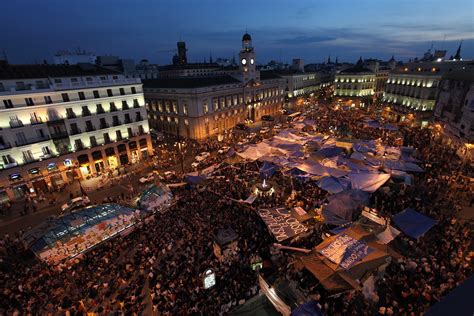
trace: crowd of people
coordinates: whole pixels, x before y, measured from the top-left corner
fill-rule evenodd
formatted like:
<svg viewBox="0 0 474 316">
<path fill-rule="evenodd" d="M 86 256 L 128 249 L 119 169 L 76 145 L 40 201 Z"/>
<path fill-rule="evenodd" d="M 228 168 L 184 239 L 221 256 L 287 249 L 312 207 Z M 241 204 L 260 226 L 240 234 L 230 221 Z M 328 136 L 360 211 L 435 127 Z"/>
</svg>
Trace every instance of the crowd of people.
<svg viewBox="0 0 474 316">
<path fill-rule="evenodd" d="M 319 208 L 329 194 L 317 186 L 314 181 L 299 181 L 282 172 L 276 172 L 269 181 L 278 189 L 273 196 L 259 197 L 250 205 L 241 202 L 251 194 L 255 184 L 261 182 L 259 162 L 239 162 L 224 165 L 213 174 L 213 179 L 197 186 L 185 186 L 172 189 L 177 201 L 164 213 L 157 213 L 143 222 L 130 234 L 105 241 L 97 247 L 64 264 L 52 267 L 36 259 L 31 251 L 23 248 L 20 234 L 5 236 L 0 240 L 0 314 L 60 315 L 67 311 L 72 315 L 83 315 L 92 312 L 102 315 L 118 314 L 201 315 L 225 315 L 258 293 L 257 272 L 251 268 L 255 257 L 267 262 L 271 261 L 273 238 L 255 210 L 283 205 L 287 207 L 300 206 L 307 210 Z M 409 206 L 437 220 L 437 225 L 423 237 L 417 240 L 401 235 L 394 246 L 402 255 L 401 259 L 392 261 L 377 281 L 374 294 L 368 298 L 358 291 L 331 297 L 306 270 L 297 275 L 308 295 L 319 303 L 323 311 L 329 315 L 421 314 L 459 284 L 472 275 L 472 254 L 468 252 L 472 237 L 470 224 L 456 218 L 462 199 L 473 195 L 473 185 L 462 180 L 463 175 L 472 174 L 472 168 L 458 159 L 454 150 L 442 145 L 430 129 L 403 127 L 396 131 L 367 128 L 362 122 L 362 112 L 355 110 L 343 113 L 321 106 L 310 115 L 317 121 L 316 132 L 332 133 L 339 137 L 362 139 L 380 139 L 384 145 L 393 145 L 402 139 L 404 144 L 415 148 L 426 172 L 417 175 L 413 186 L 389 184 L 391 190 L 379 190 L 371 196 L 371 206 L 385 216 L 391 216 Z M 237 248 L 231 259 L 223 262 L 214 254 L 214 244 L 218 229 L 230 228 L 237 233 Z M 321 242 L 322 225 L 314 226 L 312 233 L 294 245 L 309 248 Z M 213 141 L 205 144 L 186 144 L 196 152 L 214 150 L 223 145 L 219 142 Z M 210 269 L 216 274 L 216 285 L 208 290 L 203 287 L 203 273 Z M 218 163 L 226 159 L 226 155 L 211 157 L 210 163 Z M 125 201 L 126 197 L 122 196 L 108 200 Z"/>
</svg>

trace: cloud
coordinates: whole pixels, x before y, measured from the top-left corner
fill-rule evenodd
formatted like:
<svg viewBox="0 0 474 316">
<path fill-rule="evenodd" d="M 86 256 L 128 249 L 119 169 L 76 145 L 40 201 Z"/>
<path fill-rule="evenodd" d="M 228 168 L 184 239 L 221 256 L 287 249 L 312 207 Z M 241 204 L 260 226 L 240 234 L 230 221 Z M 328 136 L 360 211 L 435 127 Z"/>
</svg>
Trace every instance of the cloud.
<svg viewBox="0 0 474 316">
<path fill-rule="evenodd" d="M 279 39 L 274 41 L 274 43 L 278 44 L 287 45 L 304 45 L 318 43 L 322 43 L 336 39 L 335 37 L 320 35 L 310 35 L 306 36 L 299 36 L 288 38 Z"/>
</svg>

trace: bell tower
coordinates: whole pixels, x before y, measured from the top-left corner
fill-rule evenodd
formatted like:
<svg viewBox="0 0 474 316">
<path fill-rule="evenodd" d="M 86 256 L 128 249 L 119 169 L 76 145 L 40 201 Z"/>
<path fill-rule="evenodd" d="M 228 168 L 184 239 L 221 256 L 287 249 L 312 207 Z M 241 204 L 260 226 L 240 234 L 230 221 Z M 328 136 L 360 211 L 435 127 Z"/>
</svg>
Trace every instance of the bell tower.
<svg viewBox="0 0 474 316">
<path fill-rule="evenodd" d="M 256 69 L 256 55 L 252 46 L 252 41 L 251 36 L 247 33 L 245 33 L 242 38 L 242 49 L 239 54 L 239 68 L 242 72 L 243 82 L 246 83 L 251 80 L 258 81 L 259 79 L 259 74 Z"/>
</svg>

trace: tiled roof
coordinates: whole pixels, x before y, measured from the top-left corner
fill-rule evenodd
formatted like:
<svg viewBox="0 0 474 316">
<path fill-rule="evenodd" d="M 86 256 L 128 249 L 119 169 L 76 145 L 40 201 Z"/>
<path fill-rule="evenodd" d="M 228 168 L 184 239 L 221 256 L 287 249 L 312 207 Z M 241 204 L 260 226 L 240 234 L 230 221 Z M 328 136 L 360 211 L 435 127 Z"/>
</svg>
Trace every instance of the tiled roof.
<svg viewBox="0 0 474 316">
<path fill-rule="evenodd" d="M 65 65 L 39 64 L 24 65 L 0 64 L 0 80 L 29 79 L 55 77 L 60 77 L 93 76 L 100 75 L 119 74 L 118 72 L 91 64 Z"/>
<path fill-rule="evenodd" d="M 232 84 L 240 83 L 240 81 L 230 76 L 226 75 L 220 76 L 196 77 L 166 78 L 143 80 L 144 88 L 173 88 L 184 89 L 205 87 Z"/>
</svg>

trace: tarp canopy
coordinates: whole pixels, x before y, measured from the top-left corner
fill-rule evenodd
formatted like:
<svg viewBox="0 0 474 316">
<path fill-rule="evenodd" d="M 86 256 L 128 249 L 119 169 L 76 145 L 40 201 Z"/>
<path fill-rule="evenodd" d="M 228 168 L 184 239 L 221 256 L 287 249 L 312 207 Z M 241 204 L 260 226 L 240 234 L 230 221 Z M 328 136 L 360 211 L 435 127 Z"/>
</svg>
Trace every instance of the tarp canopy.
<svg viewBox="0 0 474 316">
<path fill-rule="evenodd" d="M 317 302 L 313 300 L 307 302 L 302 304 L 292 311 L 291 316 L 324 316 L 324 314 L 320 308 L 319 307 Z"/>
<path fill-rule="evenodd" d="M 318 187 L 332 194 L 338 193 L 345 190 L 346 189 L 350 183 L 347 179 L 332 177 L 334 176 L 327 176 L 320 178 L 317 182 Z"/>
<path fill-rule="evenodd" d="M 205 177 L 201 176 L 197 176 L 189 175 L 189 174 L 185 176 L 186 183 L 187 182 L 191 184 L 196 184 L 200 183 L 206 179 Z"/>
<path fill-rule="evenodd" d="M 437 223 L 437 221 L 422 214 L 418 212 L 411 208 L 408 208 L 393 216 L 393 220 L 397 227 L 398 227 L 407 235 L 413 238 L 417 238 L 424 235 L 428 231 Z"/>
<path fill-rule="evenodd" d="M 332 157 L 336 156 L 340 154 L 344 151 L 344 148 L 343 148 L 335 146 L 333 147 L 329 147 L 323 148 L 316 152 L 316 155 L 325 158 Z"/>
<path fill-rule="evenodd" d="M 271 177 L 279 168 L 274 164 L 270 162 L 266 161 L 264 161 L 264 162 L 260 169 L 260 177 L 263 179 L 267 179 Z"/>
<path fill-rule="evenodd" d="M 348 176 L 350 180 L 352 189 L 357 189 L 372 193 L 374 192 L 389 180 L 390 176 L 389 174 L 379 173 L 350 173 Z"/>
<path fill-rule="evenodd" d="M 384 161 L 384 167 L 388 169 L 404 171 L 413 172 L 424 172 L 424 170 L 420 167 L 414 163 L 410 162 L 391 160 L 388 160 Z"/>
<path fill-rule="evenodd" d="M 343 225 L 348 223 L 352 221 L 353 212 L 358 208 L 366 204 L 367 204 L 369 196 L 368 193 L 358 190 L 346 190 L 328 197 L 329 203 L 323 207 L 322 213 L 325 223 L 336 225 Z"/>
</svg>

